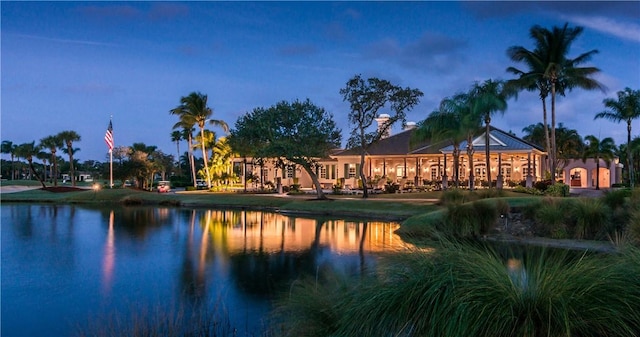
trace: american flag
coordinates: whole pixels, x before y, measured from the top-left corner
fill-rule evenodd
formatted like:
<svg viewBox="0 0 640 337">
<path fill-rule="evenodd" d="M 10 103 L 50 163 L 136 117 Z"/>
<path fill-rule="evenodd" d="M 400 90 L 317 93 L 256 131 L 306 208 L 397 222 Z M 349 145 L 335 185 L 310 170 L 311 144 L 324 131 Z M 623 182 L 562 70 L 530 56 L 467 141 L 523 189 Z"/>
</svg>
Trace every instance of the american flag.
<svg viewBox="0 0 640 337">
<path fill-rule="evenodd" d="M 112 124 L 112 121 L 110 121 L 104 138 L 110 152 L 114 147 L 113 132 Z"/>
</svg>

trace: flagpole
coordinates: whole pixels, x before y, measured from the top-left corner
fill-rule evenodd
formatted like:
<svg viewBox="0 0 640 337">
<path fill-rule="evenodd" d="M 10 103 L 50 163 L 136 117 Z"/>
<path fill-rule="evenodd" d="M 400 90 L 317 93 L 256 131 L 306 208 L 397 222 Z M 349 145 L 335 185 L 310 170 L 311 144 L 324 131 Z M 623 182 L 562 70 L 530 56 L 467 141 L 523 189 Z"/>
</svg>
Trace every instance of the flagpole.
<svg viewBox="0 0 640 337">
<path fill-rule="evenodd" d="M 113 166 L 112 168 L 113 161 L 113 157 L 112 150 L 109 150 L 110 158 L 110 188 L 113 188 Z"/>
<path fill-rule="evenodd" d="M 110 189 L 114 188 L 113 187 L 113 149 L 111 148 L 109 149 L 110 159 Z M 111 114 L 110 119 L 110 124 L 111 126 L 112 118 L 113 117 Z"/>
</svg>

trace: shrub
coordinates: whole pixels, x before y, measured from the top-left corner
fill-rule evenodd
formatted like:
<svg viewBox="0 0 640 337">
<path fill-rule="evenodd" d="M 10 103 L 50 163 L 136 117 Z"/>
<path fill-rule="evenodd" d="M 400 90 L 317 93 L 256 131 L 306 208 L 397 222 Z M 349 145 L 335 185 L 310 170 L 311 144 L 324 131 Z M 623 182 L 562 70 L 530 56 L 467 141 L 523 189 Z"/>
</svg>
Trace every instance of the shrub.
<svg viewBox="0 0 640 337">
<path fill-rule="evenodd" d="M 549 180 L 545 180 L 541 181 L 536 181 L 533 183 L 533 187 L 538 190 L 545 192 L 549 187 L 553 185 L 553 181 Z"/>
<path fill-rule="evenodd" d="M 458 204 L 465 202 L 465 195 L 463 191 L 459 189 L 455 188 L 451 188 L 445 191 L 444 191 L 440 197 L 439 202 L 441 205 Z"/>
<path fill-rule="evenodd" d="M 551 199 L 547 199 L 542 202 L 540 206 L 535 213 L 535 232 L 540 236 L 551 237 L 557 239 L 569 238 L 569 234 L 566 227 L 565 218 L 565 210 L 561 207 L 560 203 Z"/>
<path fill-rule="evenodd" d="M 503 197 L 506 195 L 505 194 L 504 190 L 500 189 L 484 189 L 482 190 L 478 190 L 476 193 L 478 199 L 497 198 Z"/>
<path fill-rule="evenodd" d="M 513 189 L 514 192 L 531 194 L 534 195 L 543 195 L 545 194 L 541 191 L 537 189 L 533 188 L 529 188 L 519 185 Z"/>
<path fill-rule="evenodd" d="M 604 203 L 613 210 L 618 208 L 624 206 L 626 199 L 631 196 L 631 189 L 618 189 L 616 190 L 609 190 L 605 192 L 602 198 Z"/>
<path fill-rule="evenodd" d="M 563 184 L 561 183 L 557 183 L 550 186 L 546 189 L 544 194 L 549 196 L 564 197 L 570 196 L 569 195 L 570 189 L 569 185 Z"/>
<path fill-rule="evenodd" d="M 607 232 L 610 215 L 610 210 L 603 201 L 599 199 L 587 198 L 580 198 L 573 205 L 571 213 L 573 222 L 575 221 L 574 237 L 577 239 L 597 239 L 600 233 L 600 238 L 604 238 Z"/>
</svg>

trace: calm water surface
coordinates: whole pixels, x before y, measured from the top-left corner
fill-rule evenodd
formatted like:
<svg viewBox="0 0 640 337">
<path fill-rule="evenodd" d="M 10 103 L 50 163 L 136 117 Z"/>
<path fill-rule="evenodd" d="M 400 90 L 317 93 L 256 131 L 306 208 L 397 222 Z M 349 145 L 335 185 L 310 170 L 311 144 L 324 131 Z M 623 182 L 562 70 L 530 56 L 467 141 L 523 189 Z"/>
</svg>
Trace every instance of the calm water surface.
<svg viewBox="0 0 640 337">
<path fill-rule="evenodd" d="M 223 306 L 232 326 L 238 330 L 238 337 L 258 334 L 275 294 L 286 290 L 294 280 L 328 266 L 355 273 L 373 267 L 378 252 L 404 250 L 406 246 L 393 232 L 399 225 L 394 223 L 299 218 L 276 213 L 190 209 L 132 207 L 122 208 L 88 208 L 73 206 L 5 204 L 0 206 L 1 222 L 1 336 L 70 336 L 85 326 L 115 315 L 130 317 L 132 313 L 159 307 L 205 303 Z"/>
</svg>

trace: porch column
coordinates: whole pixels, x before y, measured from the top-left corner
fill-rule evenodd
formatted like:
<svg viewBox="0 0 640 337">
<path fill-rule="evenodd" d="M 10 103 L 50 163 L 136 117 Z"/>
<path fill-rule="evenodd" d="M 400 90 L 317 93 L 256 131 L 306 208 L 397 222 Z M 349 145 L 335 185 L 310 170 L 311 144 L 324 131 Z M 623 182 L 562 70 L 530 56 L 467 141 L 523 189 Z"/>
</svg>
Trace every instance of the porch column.
<svg viewBox="0 0 640 337">
<path fill-rule="evenodd" d="M 444 158 L 444 171 L 442 177 L 442 189 L 445 190 L 446 190 L 448 186 L 447 169 L 447 158 L 446 154 L 447 153 L 443 154 Z"/>
<path fill-rule="evenodd" d="M 421 178 L 421 173 L 420 168 L 419 159 L 420 158 L 416 157 L 415 164 L 415 171 L 414 186 L 418 186 L 421 179 L 419 179 L 419 175 Z"/>
<path fill-rule="evenodd" d="M 372 160 L 373 159 L 369 158 L 369 178 L 370 178 L 374 177 L 372 175 Z"/>
<path fill-rule="evenodd" d="M 384 157 L 383 159 L 383 177 L 387 178 L 385 177 L 387 176 L 386 173 L 386 161 Z"/>
<path fill-rule="evenodd" d="M 404 160 L 403 177 L 401 178 L 406 178 L 408 177 L 407 172 L 407 159 L 405 156 Z"/>
<path fill-rule="evenodd" d="M 529 151 L 527 159 L 527 172 L 528 170 L 526 177 L 526 187 L 532 187 L 533 184 L 531 172 L 531 154 Z"/>
<path fill-rule="evenodd" d="M 537 169 L 536 161 L 536 157 L 534 154 L 533 161 L 533 170 L 534 174 L 533 178 L 534 181 L 538 181 L 539 180 L 538 177 L 539 177 Z"/>
<path fill-rule="evenodd" d="M 498 189 L 502 189 L 503 187 L 503 183 L 502 166 L 501 153 L 498 153 L 498 171 L 496 179 L 497 179 L 496 184 L 496 188 Z"/>
</svg>

